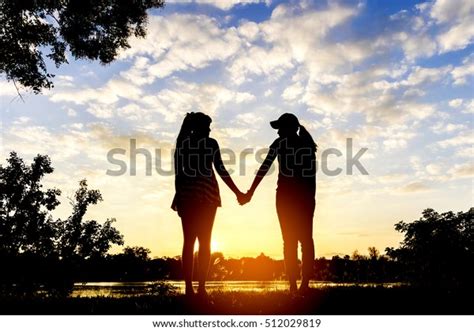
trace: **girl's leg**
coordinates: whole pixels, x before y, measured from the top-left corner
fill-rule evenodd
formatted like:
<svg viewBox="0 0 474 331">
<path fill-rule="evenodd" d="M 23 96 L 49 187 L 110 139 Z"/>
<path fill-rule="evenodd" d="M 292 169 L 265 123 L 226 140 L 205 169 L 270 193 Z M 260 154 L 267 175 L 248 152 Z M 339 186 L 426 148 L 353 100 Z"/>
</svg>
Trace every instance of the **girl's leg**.
<svg viewBox="0 0 474 331">
<path fill-rule="evenodd" d="M 206 206 L 202 208 L 202 213 L 200 213 L 200 217 L 201 217 L 197 233 L 198 239 L 199 240 L 198 267 L 199 268 L 198 273 L 199 286 L 198 291 L 200 293 L 205 294 L 205 283 L 208 275 L 209 265 L 211 253 L 211 238 L 212 230 L 216 212 L 216 206 Z"/>
<path fill-rule="evenodd" d="M 181 219 L 182 219 L 182 224 L 184 241 L 183 245 L 182 256 L 182 268 L 185 281 L 185 292 L 187 295 L 191 295 L 194 293 L 192 285 L 193 268 L 194 246 L 197 235 L 194 225 L 195 221 L 192 216 L 187 215 L 183 215 Z"/>
<path fill-rule="evenodd" d="M 314 261 L 315 255 L 314 248 L 314 244 L 312 236 L 313 230 L 313 220 L 315 204 L 314 201 L 309 201 L 306 207 L 302 208 L 303 214 L 302 212 L 300 235 L 299 235 L 301 243 L 302 249 L 302 282 L 300 286 L 300 290 L 305 290 L 309 288 L 309 281 L 313 275 L 314 269 Z"/>
<path fill-rule="evenodd" d="M 296 291 L 297 287 L 296 283 L 298 275 L 297 248 L 298 243 L 296 229 L 294 226 L 294 220 L 297 215 L 294 215 L 294 211 L 292 207 L 288 202 L 288 197 L 280 192 L 277 193 L 276 207 L 283 239 L 283 250 L 284 254 L 285 268 L 289 283 L 290 291 Z"/>
<path fill-rule="evenodd" d="M 314 257 L 314 244 L 313 239 L 311 235 L 306 235 L 301 238 L 302 254 L 302 281 L 300 287 L 301 290 L 306 290 L 309 286 L 309 281 L 313 275 Z"/>
<path fill-rule="evenodd" d="M 295 237 L 292 233 L 286 233 L 283 238 L 284 254 L 285 267 L 288 279 L 291 293 L 297 289 L 297 285 L 296 280 L 297 282 L 299 267 L 298 269 L 297 254 L 297 248 L 298 242 Z"/>
</svg>

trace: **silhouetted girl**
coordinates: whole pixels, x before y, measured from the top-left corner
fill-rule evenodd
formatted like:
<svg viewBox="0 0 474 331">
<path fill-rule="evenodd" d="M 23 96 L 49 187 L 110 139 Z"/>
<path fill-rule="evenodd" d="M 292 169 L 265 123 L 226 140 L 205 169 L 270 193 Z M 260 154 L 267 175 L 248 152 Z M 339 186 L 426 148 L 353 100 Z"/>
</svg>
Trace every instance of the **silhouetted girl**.
<svg viewBox="0 0 474 331">
<path fill-rule="evenodd" d="M 295 292 L 298 273 L 297 256 L 298 240 L 302 244 L 302 277 L 301 290 L 306 290 L 313 272 L 314 254 L 314 247 L 312 235 L 313 229 L 313 218 L 315 206 L 316 174 L 316 154 L 317 146 L 308 131 L 301 125 L 294 114 L 285 113 L 277 120 L 270 123 L 273 128 L 278 130 L 279 137 L 270 146 L 268 155 L 259 170 L 246 197 L 239 201 L 244 203 L 250 200 L 259 183 L 266 174 L 275 158 L 278 157 L 279 165 L 279 171 L 276 198 L 276 207 L 284 243 L 284 257 L 287 276 L 290 284 L 290 290 Z"/>
<path fill-rule="evenodd" d="M 221 202 L 218 184 L 212 166 L 214 166 L 217 172 L 230 189 L 240 198 L 244 195 L 238 190 L 224 166 L 217 141 L 209 137 L 211 118 L 203 113 L 188 113 L 184 119 L 177 139 L 174 157 L 175 179 L 175 185 L 176 193 L 172 205 L 173 210 L 177 211 L 182 221 L 184 240 L 182 255 L 182 264 L 185 281 L 186 294 L 190 295 L 194 293 L 192 285 L 194 245 L 197 238 L 199 242 L 198 265 L 198 276 L 199 284 L 198 293 L 205 294 L 205 283 L 208 271 L 211 249 L 211 234 L 217 207 L 221 206 Z"/>
</svg>

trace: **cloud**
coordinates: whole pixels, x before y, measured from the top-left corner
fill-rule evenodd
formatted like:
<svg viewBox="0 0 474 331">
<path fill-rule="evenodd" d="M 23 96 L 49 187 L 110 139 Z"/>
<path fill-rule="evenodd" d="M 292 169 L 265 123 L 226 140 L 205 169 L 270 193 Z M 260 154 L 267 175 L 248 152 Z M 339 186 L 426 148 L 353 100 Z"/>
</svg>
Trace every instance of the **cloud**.
<svg viewBox="0 0 474 331">
<path fill-rule="evenodd" d="M 426 170 L 428 174 L 433 175 L 437 175 L 441 173 L 443 169 L 443 167 L 438 164 L 433 163 L 426 165 Z"/>
<path fill-rule="evenodd" d="M 391 21 L 402 23 L 403 29 L 393 32 L 392 36 L 385 37 L 400 42 L 405 55 L 409 61 L 413 61 L 417 58 L 422 57 L 430 57 L 436 54 L 441 54 L 467 48 L 474 40 L 474 6 L 471 0 L 439 0 L 431 2 L 427 2 L 415 5 L 415 15 L 410 15 L 409 11 L 403 10 L 390 17 Z"/>
<path fill-rule="evenodd" d="M 400 188 L 399 190 L 404 193 L 412 193 L 429 191 L 431 189 L 430 188 L 426 183 L 422 182 L 412 182 Z"/>
<path fill-rule="evenodd" d="M 441 122 L 437 122 L 436 124 L 431 127 L 431 129 L 434 133 L 438 134 L 447 133 L 457 132 L 461 132 L 466 129 L 467 129 L 466 125 L 462 124 L 458 124 Z"/>
<path fill-rule="evenodd" d="M 451 168 L 448 172 L 452 177 L 454 179 L 464 178 L 469 177 L 473 177 L 474 175 L 474 164 L 471 162 L 463 164 L 455 164 L 453 168 Z"/>
<path fill-rule="evenodd" d="M 174 123 L 188 112 L 195 111 L 200 111 L 213 116 L 217 114 L 220 108 L 250 103 L 256 99 L 254 95 L 248 92 L 241 92 L 229 89 L 223 86 L 215 84 L 205 84 L 193 83 L 176 79 L 171 81 L 168 87 L 154 93 L 148 93 L 138 100 L 114 111 L 114 115 L 132 120 L 136 120 L 135 126 L 145 123 L 162 122 L 167 125 Z M 154 131 L 155 127 L 147 125 L 141 125 L 141 129 Z M 162 127 L 160 131 L 164 131 Z"/>
<path fill-rule="evenodd" d="M 396 46 L 394 42 L 377 35 L 374 39 L 332 41 L 329 37 L 331 30 L 345 23 L 358 14 L 360 7 L 347 7 L 331 2 L 316 9 L 305 3 L 279 5 L 273 11 L 270 19 L 259 23 L 243 21 L 236 27 L 224 27 L 216 19 L 202 15 L 174 14 L 164 17 L 151 17 L 148 36 L 145 40 L 132 40 L 132 47 L 121 54 L 122 61 L 132 61 L 132 65 L 115 79 L 133 82 L 132 88 L 119 88 L 132 94 L 120 95 L 107 86 L 100 89 L 86 89 L 77 95 L 58 94 L 52 99 L 80 103 L 93 103 L 87 110 L 101 118 L 111 118 L 117 114 L 131 120 L 137 117 L 130 108 L 113 109 L 119 100 L 127 99 L 137 105 L 145 105 L 145 111 L 162 114 L 167 122 L 174 122 L 178 115 L 196 108 L 214 114 L 218 108 L 229 102 L 240 103 L 255 100 L 255 96 L 244 92 L 231 93 L 229 89 L 217 89 L 217 85 L 193 83 L 180 79 L 183 84 L 180 91 L 174 86 L 167 86 L 153 95 L 145 94 L 140 88 L 144 85 L 153 83 L 157 78 L 164 79 L 179 72 L 192 72 L 215 64 L 224 63 L 230 81 L 236 84 L 251 83 L 260 76 L 273 86 L 264 95 L 269 96 L 285 74 L 294 73 L 291 84 L 284 87 L 281 96 L 284 101 L 298 101 L 314 113 L 325 115 L 328 124 L 333 116 L 340 119 L 352 113 L 364 113 L 369 123 L 400 123 L 428 118 L 435 110 L 431 105 L 400 99 L 396 95 L 396 89 L 410 88 L 403 94 L 409 99 L 419 98 L 422 85 L 440 82 L 447 75 L 451 67 L 430 68 L 416 67 L 410 68 L 403 65 L 383 65 L 354 72 L 354 65 Z M 403 140 L 386 142 L 387 146 L 404 145 Z M 406 72 L 410 73 L 405 79 L 399 80 Z M 223 82 L 227 78 L 223 71 Z"/>
<path fill-rule="evenodd" d="M 444 53 L 461 49 L 465 48 L 473 42 L 474 38 L 474 15 L 471 15 L 468 19 L 452 27 L 446 32 L 438 36 L 438 42 L 440 46 L 440 53 Z"/>
<path fill-rule="evenodd" d="M 449 106 L 453 108 L 457 108 L 460 107 L 463 101 L 462 99 L 458 98 L 450 100 L 448 104 L 449 104 Z"/>
<path fill-rule="evenodd" d="M 155 81 L 155 77 L 147 72 L 150 65 L 150 59 L 146 57 L 142 56 L 137 56 L 134 63 L 130 69 L 126 71 L 121 72 L 120 74 L 124 79 L 135 82 L 133 83 L 140 86 L 147 84 L 151 84 Z"/>
<path fill-rule="evenodd" d="M 426 91 L 416 88 L 409 88 L 403 93 L 403 97 L 409 99 L 415 98 L 413 99 L 415 99 L 426 95 Z"/>
<path fill-rule="evenodd" d="M 302 82 L 297 82 L 294 84 L 289 86 L 283 91 L 282 98 L 287 101 L 293 101 L 301 96 L 304 91 L 304 89 L 301 83 Z"/>
<path fill-rule="evenodd" d="M 448 66 L 431 68 L 425 68 L 416 66 L 412 70 L 407 79 L 402 81 L 401 84 L 407 86 L 418 86 L 423 84 L 432 83 L 436 82 L 440 80 L 452 71 L 452 67 Z"/>
<path fill-rule="evenodd" d="M 472 159 L 472 158 L 474 154 L 474 146 L 472 145 L 470 146 L 465 146 L 458 148 L 455 150 L 455 154 L 456 156 L 461 158 Z"/>
<path fill-rule="evenodd" d="M 456 147 L 456 146 L 467 145 L 472 145 L 472 144 L 474 140 L 474 131 L 473 133 L 471 129 L 467 131 L 459 132 L 457 136 L 440 141 L 437 142 L 437 145 L 443 148 Z"/>
<path fill-rule="evenodd" d="M 462 113 L 470 114 L 474 113 L 474 99 L 469 99 L 455 98 L 457 99 L 453 99 L 448 102 L 449 106 L 456 109 L 460 109 Z"/>
<path fill-rule="evenodd" d="M 160 121 L 160 117 L 169 123 L 175 122 L 179 116 L 191 111 L 201 111 L 212 115 L 216 114 L 217 109 L 224 105 L 237 104 L 242 104 L 254 101 L 256 97 L 251 93 L 232 90 L 216 84 L 200 84 L 177 79 L 170 80 L 167 88 L 151 93 L 135 83 L 141 84 L 141 80 L 125 79 L 132 72 L 128 71 L 119 76 L 112 78 L 101 87 L 62 88 L 46 93 L 51 101 L 57 103 L 70 103 L 85 106 L 87 111 L 98 118 L 111 120 L 115 118 L 123 118 L 146 130 L 147 126 L 142 124 L 146 122 Z"/>
<path fill-rule="evenodd" d="M 258 24 L 254 22 L 248 21 L 250 22 L 244 22 L 237 28 L 239 35 L 243 37 L 246 41 L 251 42 L 255 41 L 259 36 L 260 34 L 260 29 Z"/>
<path fill-rule="evenodd" d="M 181 4 L 196 3 L 202 5 L 206 5 L 213 6 L 222 10 L 227 11 L 238 5 L 245 5 L 252 4 L 265 3 L 268 7 L 271 3 L 271 0 L 168 0 L 167 3 L 172 4 Z"/>
<path fill-rule="evenodd" d="M 18 96 L 18 92 L 15 87 L 14 83 L 11 81 L 9 81 L 3 80 L 3 76 L 1 81 L 0 79 L 0 97 L 4 97 L 6 98 Z M 4 102 L 3 99 L 2 102 Z"/>
<path fill-rule="evenodd" d="M 160 91 L 155 98 L 166 108 L 168 113 L 181 113 L 192 110 L 205 112 L 213 116 L 219 108 L 226 104 L 238 104 L 247 103 L 255 100 L 255 96 L 248 92 L 240 92 L 232 90 L 216 84 L 205 84 L 191 83 L 179 80 L 176 80 L 172 89 L 167 89 Z M 144 102 L 153 104 L 154 97 L 150 97 L 150 101 L 145 97 Z"/>
<path fill-rule="evenodd" d="M 73 87 L 74 85 L 74 77 L 69 75 L 57 75 L 54 80 L 54 84 L 56 88 L 61 87 Z"/>
<path fill-rule="evenodd" d="M 77 111 L 71 108 L 67 107 L 63 107 L 63 108 L 66 112 L 69 117 L 76 117 L 77 115 Z"/>
<path fill-rule="evenodd" d="M 468 114 L 473 114 L 474 112 L 474 99 L 472 99 L 469 101 L 464 102 L 465 105 L 465 109 L 461 112 Z"/>
<path fill-rule="evenodd" d="M 23 116 L 21 116 L 14 120 L 12 124 L 15 125 L 23 125 L 31 122 L 32 119 L 29 117 Z"/>
<path fill-rule="evenodd" d="M 137 84 L 150 84 L 158 78 L 165 78 L 176 72 L 187 71 L 193 71 L 205 68 L 215 61 L 225 61 L 235 54 L 241 47 L 242 41 L 235 28 L 221 28 L 217 20 L 207 16 L 201 15 L 173 14 L 165 17 L 157 16 L 151 16 L 148 28 L 147 38 L 130 40 L 131 47 L 120 54 L 120 59 L 134 59 L 134 63 L 128 72 L 123 72 L 123 76 L 131 79 L 136 78 Z"/>
<path fill-rule="evenodd" d="M 233 82 L 238 85 L 250 80 L 250 76 L 263 76 L 272 81 L 276 81 L 281 77 L 290 69 L 294 67 L 290 54 L 283 48 L 279 47 L 275 47 L 270 49 L 266 49 L 262 47 L 254 46 L 239 53 L 227 69 Z"/>
<path fill-rule="evenodd" d="M 474 3 L 469 0 L 437 0 L 433 2 L 430 10 L 429 15 L 439 23 L 446 23 L 464 21 L 468 17 L 474 13 Z"/>
<path fill-rule="evenodd" d="M 48 155 L 53 159 L 55 164 L 59 164 L 62 171 L 86 172 L 100 170 L 102 177 L 110 165 L 107 161 L 107 152 L 114 148 L 122 148 L 130 153 L 130 139 L 134 138 L 137 142 L 137 147 L 143 147 L 151 151 L 159 147 L 169 163 L 171 159 L 171 141 L 159 139 L 154 135 L 131 131 L 126 134 L 121 134 L 111 127 L 102 123 L 92 123 L 88 125 L 81 123 L 72 123 L 56 130 L 51 130 L 46 127 L 32 124 L 28 121 L 23 123 L 16 123 L 5 132 L 5 150 L 16 150 L 28 156 L 33 156 L 39 153 Z M 139 165 L 143 169 L 144 164 Z"/>
<path fill-rule="evenodd" d="M 52 102 L 67 102 L 80 105 L 89 104 L 98 104 L 102 106 L 107 105 L 111 105 L 117 102 L 121 98 L 131 100 L 139 100 L 142 95 L 142 90 L 129 81 L 119 78 L 113 78 L 106 83 L 103 87 L 95 88 L 90 87 L 80 88 L 76 86 L 73 88 L 58 89 L 53 91 L 47 91 L 46 94 Z"/>
<path fill-rule="evenodd" d="M 248 128 L 221 128 L 217 130 L 219 135 L 232 138 L 241 138 L 248 134 L 251 130 Z M 218 139 L 221 140 L 223 139 Z"/>
<path fill-rule="evenodd" d="M 427 35 L 423 32 L 416 32 L 412 33 L 408 32 L 401 32 L 393 36 L 394 41 L 402 43 L 400 44 L 406 57 L 410 61 L 412 61 L 419 57 L 430 57 L 436 53 L 437 48 L 437 44 L 433 38 Z"/>
<path fill-rule="evenodd" d="M 454 81 L 455 86 L 456 85 L 463 85 L 467 83 L 468 76 L 469 77 L 474 76 L 474 54 L 469 55 L 471 56 L 466 57 L 463 61 L 463 65 L 455 67 L 451 72 L 451 75 Z"/>
<path fill-rule="evenodd" d="M 382 184 L 385 184 L 398 183 L 406 180 L 408 176 L 406 173 L 392 173 L 387 175 L 379 176 L 377 177 L 377 181 Z"/>
<path fill-rule="evenodd" d="M 414 9 L 409 11 L 404 10 L 394 15 L 390 16 L 390 18 L 393 23 L 388 25 L 388 30 L 381 37 L 388 45 L 393 47 L 396 44 L 400 45 L 405 57 L 409 62 L 413 62 L 420 57 L 430 57 L 436 53 L 438 48 L 437 42 L 430 32 L 433 24 L 430 24 L 430 20 L 429 15 L 427 15 L 428 6 L 417 4 Z"/>
<path fill-rule="evenodd" d="M 297 5 L 282 4 L 275 8 L 270 19 L 257 25 L 253 23 L 243 23 L 239 29 L 247 40 L 254 40 L 258 36 L 261 42 L 243 44 L 244 48 L 237 54 L 229 69 L 233 81 L 238 84 L 248 81 L 251 76 L 264 76 L 273 81 L 281 77 L 288 71 L 300 65 L 310 71 L 310 76 L 315 77 L 322 72 L 332 71 L 337 69 L 340 65 L 349 60 L 356 62 L 366 58 L 370 53 L 370 46 L 354 42 L 331 44 L 325 40 L 329 32 L 337 26 L 342 24 L 357 13 L 357 9 L 331 3 L 326 8 L 315 10 L 311 8 L 306 8 L 303 4 Z"/>
<path fill-rule="evenodd" d="M 430 104 L 401 99 L 396 94 L 394 89 L 390 86 L 385 87 L 380 85 L 375 74 L 368 71 L 363 72 L 357 72 L 342 76 L 340 83 L 328 87 L 322 86 L 318 83 L 308 84 L 304 93 L 302 100 L 308 107 L 312 111 L 316 113 L 337 118 L 343 118 L 352 113 L 359 113 L 364 115 L 367 123 L 378 124 L 401 124 L 410 121 L 416 121 L 423 120 L 434 114 L 435 110 L 434 106 Z M 421 78 L 417 83 L 422 83 Z"/>
<path fill-rule="evenodd" d="M 404 125 L 392 125 L 385 128 L 380 134 L 383 139 L 383 143 L 385 151 L 389 151 L 397 149 L 402 149 L 407 147 L 408 142 L 416 136 L 415 128 Z"/>
<path fill-rule="evenodd" d="M 237 121 L 238 121 L 244 125 L 252 125 L 252 126 L 260 123 L 263 121 L 263 117 L 259 115 L 252 112 L 248 112 L 250 113 L 242 113 L 237 115 L 236 117 Z"/>
<path fill-rule="evenodd" d="M 130 112 L 126 112 L 128 108 L 118 107 L 119 101 L 134 102 L 140 102 L 143 97 L 143 91 L 131 82 L 121 78 L 117 77 L 111 79 L 101 87 L 95 88 L 89 87 L 59 88 L 53 91 L 49 91 L 45 93 L 53 103 L 71 103 L 82 106 L 85 106 L 87 111 L 96 117 L 102 119 L 110 119 L 116 116 L 122 116 L 131 119 Z M 136 107 L 137 112 L 144 120 L 146 110 Z M 77 112 L 71 108 L 67 108 L 68 115 L 73 117 L 77 116 Z"/>
<path fill-rule="evenodd" d="M 437 36 L 437 40 L 439 45 L 439 52 L 442 53 L 463 49 L 473 42 L 474 38 L 474 3 L 469 0 L 438 0 L 433 3 L 429 14 L 437 23 L 443 27 L 445 31 Z"/>
</svg>

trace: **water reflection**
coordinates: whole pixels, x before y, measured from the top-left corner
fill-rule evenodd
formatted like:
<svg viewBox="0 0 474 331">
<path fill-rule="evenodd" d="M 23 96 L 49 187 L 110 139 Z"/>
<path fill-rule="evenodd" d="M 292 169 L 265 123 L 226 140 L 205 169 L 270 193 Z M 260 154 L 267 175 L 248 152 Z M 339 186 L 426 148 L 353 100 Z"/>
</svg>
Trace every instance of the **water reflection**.
<svg viewBox="0 0 474 331">
<path fill-rule="evenodd" d="M 71 297 L 128 297 L 144 295 L 156 295 L 161 293 L 165 293 L 168 288 L 179 294 L 184 293 L 184 281 L 169 281 L 153 282 L 101 282 L 75 283 Z M 210 281 L 206 283 L 207 292 L 219 291 L 260 292 L 288 290 L 288 285 L 286 281 Z M 394 287 L 402 285 L 402 283 L 339 283 L 315 281 L 310 281 L 310 287 L 314 288 L 352 286 L 372 287 L 377 286 L 390 287 Z"/>
</svg>

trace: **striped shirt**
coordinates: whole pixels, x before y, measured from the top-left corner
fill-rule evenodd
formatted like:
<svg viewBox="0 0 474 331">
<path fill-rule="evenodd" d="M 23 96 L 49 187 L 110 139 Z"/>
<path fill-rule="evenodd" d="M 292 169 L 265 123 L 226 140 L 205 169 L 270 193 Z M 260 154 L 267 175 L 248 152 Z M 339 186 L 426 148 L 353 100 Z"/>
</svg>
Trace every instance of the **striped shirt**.
<svg viewBox="0 0 474 331">
<path fill-rule="evenodd" d="M 183 141 L 182 146 L 177 148 L 175 155 L 175 166 L 176 178 L 175 183 L 176 193 L 171 208 L 176 211 L 188 205 L 192 202 L 200 202 L 221 207 L 221 199 L 217 180 L 213 168 L 214 159 L 218 154 L 219 148 L 217 142 L 211 138 L 205 138 L 195 141 L 188 138 Z"/>
</svg>

